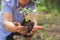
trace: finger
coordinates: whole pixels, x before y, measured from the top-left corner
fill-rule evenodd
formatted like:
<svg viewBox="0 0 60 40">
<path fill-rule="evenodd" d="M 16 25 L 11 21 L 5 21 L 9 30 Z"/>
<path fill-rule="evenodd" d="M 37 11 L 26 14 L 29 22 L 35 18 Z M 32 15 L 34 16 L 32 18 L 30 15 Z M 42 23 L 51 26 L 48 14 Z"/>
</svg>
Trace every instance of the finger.
<svg viewBox="0 0 60 40">
<path fill-rule="evenodd" d="M 17 30 L 25 30 L 25 27 L 23 26 L 17 26 Z"/>
<path fill-rule="evenodd" d="M 34 27 L 31 32 L 37 31 L 36 27 L 35 29 Z"/>
<path fill-rule="evenodd" d="M 37 26 L 35 24 L 33 28 L 37 30 Z"/>
<path fill-rule="evenodd" d="M 36 32 L 37 31 L 34 27 L 34 29 L 32 29 L 32 32 Z"/>
<path fill-rule="evenodd" d="M 41 26 L 37 26 L 38 31 L 39 30 L 43 30 L 44 28 Z"/>
<path fill-rule="evenodd" d="M 36 30 L 41 30 L 42 26 L 39 26 L 35 25 L 31 32 L 28 34 L 34 34 L 38 31 Z"/>
<path fill-rule="evenodd" d="M 35 25 L 34 28 L 36 28 L 37 30 L 41 30 L 45 29 L 41 26 Z"/>
<path fill-rule="evenodd" d="M 28 33 L 28 35 L 32 35 L 36 33 L 35 32 L 32 32 Z"/>
<path fill-rule="evenodd" d="M 22 34 L 26 34 L 28 32 L 26 31 L 21 31 L 18 33 Z"/>
<path fill-rule="evenodd" d="M 33 34 L 38 30 L 34 29 L 29 33 L 33 33 Z"/>
<path fill-rule="evenodd" d="M 16 26 L 20 26 L 20 23 L 16 22 L 14 22 L 15 27 Z"/>
<path fill-rule="evenodd" d="M 36 29 L 32 29 L 32 31 L 28 34 L 31 35 L 32 35 L 36 33 Z"/>
<path fill-rule="evenodd" d="M 26 28 L 22 29 L 17 29 L 18 32 L 22 32 L 26 31 L 27 32 Z"/>
</svg>

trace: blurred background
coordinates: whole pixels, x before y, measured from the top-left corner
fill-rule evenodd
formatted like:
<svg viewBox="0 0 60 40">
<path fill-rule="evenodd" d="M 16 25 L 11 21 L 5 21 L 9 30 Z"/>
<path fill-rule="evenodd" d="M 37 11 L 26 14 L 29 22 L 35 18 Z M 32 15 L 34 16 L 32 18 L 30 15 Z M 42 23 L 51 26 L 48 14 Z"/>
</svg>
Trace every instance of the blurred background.
<svg viewBox="0 0 60 40">
<path fill-rule="evenodd" d="M 38 30 L 34 36 L 33 35 L 32 40 L 60 40 L 60 0 L 41 0 L 40 3 L 36 3 L 36 6 L 38 10 L 38 15 L 33 16 L 29 15 L 30 16 L 36 19 L 33 20 L 37 21 L 37 24 L 44 27 L 44 30 Z M 0 1 L 0 11 L 1 9 L 1 0 Z M 36 16 L 37 16 L 37 17 L 36 18 Z M 26 17 L 26 19 L 27 19 L 27 18 Z"/>
</svg>

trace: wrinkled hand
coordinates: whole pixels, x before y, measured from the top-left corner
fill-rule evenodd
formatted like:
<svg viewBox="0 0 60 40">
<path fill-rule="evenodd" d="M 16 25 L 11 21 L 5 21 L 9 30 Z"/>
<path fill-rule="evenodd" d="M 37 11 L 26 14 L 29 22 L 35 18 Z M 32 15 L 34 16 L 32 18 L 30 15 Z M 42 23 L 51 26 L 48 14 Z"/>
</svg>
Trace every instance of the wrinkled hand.
<svg viewBox="0 0 60 40">
<path fill-rule="evenodd" d="M 39 30 L 43 30 L 43 27 L 42 26 L 34 25 L 34 26 L 31 32 L 26 34 L 28 35 L 32 35 L 36 33 L 38 29 Z"/>
<path fill-rule="evenodd" d="M 20 23 L 16 22 L 14 22 L 14 25 L 17 27 L 16 32 L 17 32 L 23 35 L 27 33 L 26 27 L 21 25 Z"/>
<path fill-rule="evenodd" d="M 17 28 L 17 32 L 23 35 L 25 34 L 30 35 L 32 35 L 36 33 L 38 29 L 39 30 L 43 30 L 43 27 L 42 26 L 34 25 L 34 26 L 31 32 L 29 33 L 27 33 L 27 28 L 24 26 L 20 25 L 20 23 L 16 22 L 14 23 Z"/>
</svg>

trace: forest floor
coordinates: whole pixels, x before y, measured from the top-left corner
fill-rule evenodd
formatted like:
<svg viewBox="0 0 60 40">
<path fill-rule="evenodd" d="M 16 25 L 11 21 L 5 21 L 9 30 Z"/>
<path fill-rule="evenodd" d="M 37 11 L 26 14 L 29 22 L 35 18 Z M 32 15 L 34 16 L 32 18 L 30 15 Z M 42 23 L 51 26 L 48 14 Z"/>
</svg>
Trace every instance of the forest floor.
<svg viewBox="0 0 60 40">
<path fill-rule="evenodd" d="M 45 30 L 39 32 L 39 31 L 33 36 L 32 40 L 60 40 L 60 23 L 59 25 L 51 24 L 53 25 L 49 25 L 51 26 L 49 27 Z M 22 40 L 24 38 L 21 36 L 17 36 L 19 35 L 15 36 L 15 40 Z"/>
</svg>

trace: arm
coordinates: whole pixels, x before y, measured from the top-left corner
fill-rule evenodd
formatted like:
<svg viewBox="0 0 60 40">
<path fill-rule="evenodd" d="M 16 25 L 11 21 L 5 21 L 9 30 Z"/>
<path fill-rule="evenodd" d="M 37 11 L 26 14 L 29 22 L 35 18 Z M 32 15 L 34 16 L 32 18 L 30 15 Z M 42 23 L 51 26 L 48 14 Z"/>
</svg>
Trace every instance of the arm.
<svg viewBox="0 0 60 40">
<path fill-rule="evenodd" d="M 10 32 L 15 32 L 16 31 L 16 28 L 14 24 L 12 21 L 13 21 L 12 18 L 14 16 L 12 15 L 12 10 L 10 9 L 11 6 L 10 5 L 12 5 L 11 1 L 12 2 L 12 0 L 6 1 L 6 0 L 4 1 L 4 0 L 2 0 L 2 13 L 3 13 L 3 19 L 4 19 L 3 25 L 5 25 L 6 29 L 9 30 Z M 9 6 L 7 6 L 7 3 Z M 6 2 L 5 1 L 6 1 Z M 9 6 L 10 6 L 10 7 Z M 13 29 L 14 28 L 14 29 Z"/>
<path fill-rule="evenodd" d="M 20 25 L 21 24 L 17 22 L 13 22 L 12 16 L 13 18 L 12 14 L 3 14 L 4 20 L 4 24 L 7 30 L 9 30 L 11 32 L 18 32 L 21 34 L 25 34 L 26 30 L 25 32 L 26 28 L 24 26 Z M 20 31 L 21 31 L 22 32 L 20 32 Z"/>
<path fill-rule="evenodd" d="M 12 14 L 3 14 L 4 20 L 3 24 L 5 25 L 6 29 L 10 31 L 11 32 L 16 32 L 16 28 L 13 22 L 12 21 Z"/>
</svg>

